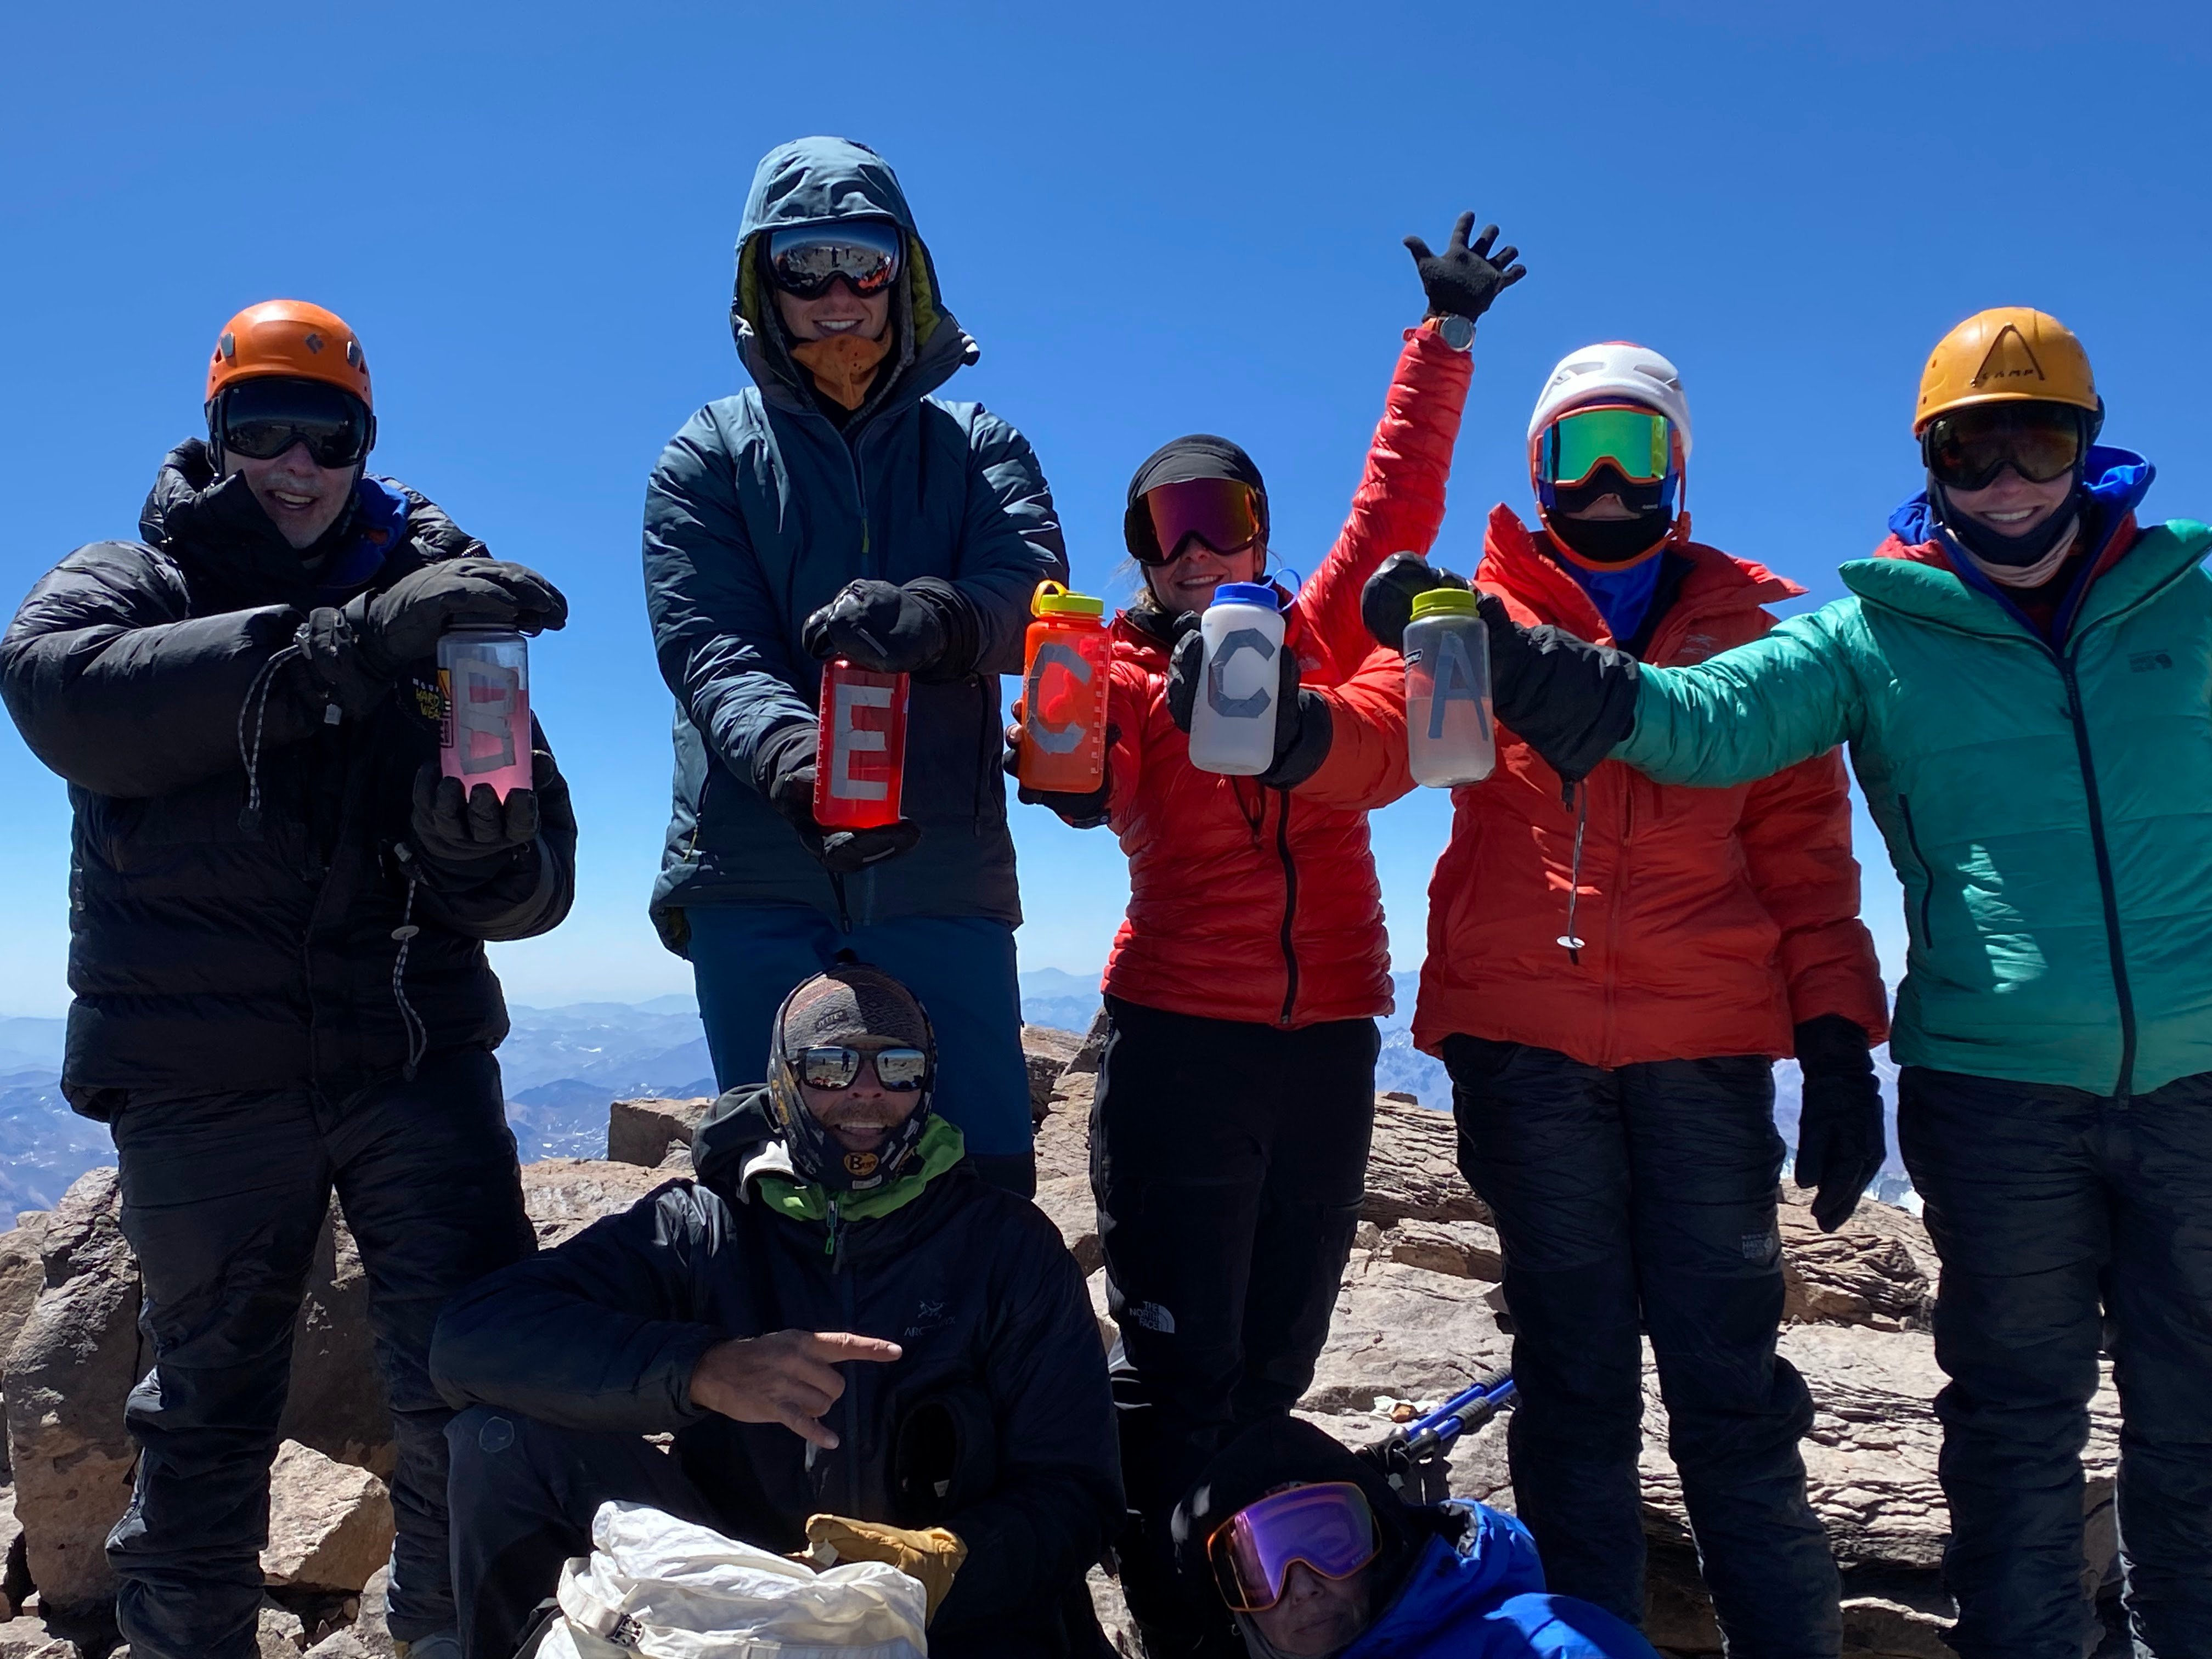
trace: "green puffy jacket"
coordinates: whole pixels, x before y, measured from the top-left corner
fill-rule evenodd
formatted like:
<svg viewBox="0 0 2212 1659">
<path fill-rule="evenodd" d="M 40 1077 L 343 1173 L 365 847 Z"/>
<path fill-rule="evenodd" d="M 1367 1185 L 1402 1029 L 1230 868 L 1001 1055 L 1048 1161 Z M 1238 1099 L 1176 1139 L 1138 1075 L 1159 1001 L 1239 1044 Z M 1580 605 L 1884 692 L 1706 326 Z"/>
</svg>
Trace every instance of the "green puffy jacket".
<svg viewBox="0 0 2212 1659">
<path fill-rule="evenodd" d="M 2212 529 L 2180 520 L 2145 532 L 2094 581 L 2056 652 L 1994 590 L 1911 556 L 1910 539 L 1934 539 L 1923 498 L 1901 509 L 1884 556 L 1841 567 L 1850 596 L 1694 667 L 1643 671 L 1633 733 L 1613 755 L 1662 782 L 1726 787 L 1756 780 L 1844 741 L 1905 892 L 1910 945 L 1891 1043 L 1899 1062 L 2126 1097 L 2212 1068 L 2212 581 L 2201 568 Z M 2104 522 L 2125 535 L 2151 470 L 2134 457 L 2100 449 L 2091 457 Z"/>
</svg>

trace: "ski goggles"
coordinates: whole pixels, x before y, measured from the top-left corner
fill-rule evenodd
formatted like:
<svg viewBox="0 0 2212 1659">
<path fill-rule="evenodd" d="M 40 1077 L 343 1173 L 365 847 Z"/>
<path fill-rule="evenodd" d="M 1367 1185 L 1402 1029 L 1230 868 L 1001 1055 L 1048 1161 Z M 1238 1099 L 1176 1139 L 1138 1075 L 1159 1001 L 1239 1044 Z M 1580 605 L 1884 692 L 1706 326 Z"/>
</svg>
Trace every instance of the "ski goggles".
<svg viewBox="0 0 2212 1659">
<path fill-rule="evenodd" d="M 825 294 L 834 280 L 842 276 L 857 295 L 872 296 L 889 288 L 902 264 L 902 235 L 896 227 L 887 222 L 859 221 L 792 228 L 771 233 L 767 247 L 770 277 L 778 289 L 797 298 L 811 300 Z"/>
<path fill-rule="evenodd" d="M 1221 1596 L 1231 1611 L 1247 1613 L 1264 1612 L 1282 1600 L 1290 1566 L 1301 1563 L 1322 1577 L 1342 1581 L 1373 1563 L 1380 1548 L 1376 1523 L 1365 1495 L 1352 1482 L 1332 1482 L 1298 1486 L 1264 1498 L 1238 1511 L 1209 1536 L 1206 1551 Z"/>
<path fill-rule="evenodd" d="M 2048 483 L 2065 476 L 2083 459 L 2087 435 L 2082 412 L 2070 405 L 2043 401 L 2018 401 L 1969 406 L 1936 417 L 1923 433 L 1923 460 L 1935 481 L 1953 489 L 1977 490 L 1988 487 L 2008 465 L 2030 483 Z"/>
<path fill-rule="evenodd" d="M 1255 489 L 1231 479 L 1202 478 L 1159 485 L 1144 494 L 1127 512 L 1124 537 L 1132 556 L 1141 565 L 1154 567 L 1169 564 L 1183 556 L 1188 543 L 1194 539 L 1218 555 L 1242 553 L 1257 544 L 1265 533 L 1264 506 Z"/>
<path fill-rule="evenodd" d="M 1548 426 L 1542 436 L 1539 465 L 1543 479 L 1557 486 L 1572 486 L 1589 480 L 1600 466 L 1609 464 L 1631 483 L 1655 483 L 1666 477 L 1672 463 L 1672 430 L 1666 416 L 1641 407 L 1615 406 L 1572 410 Z"/>
<path fill-rule="evenodd" d="M 799 1052 L 790 1062 L 799 1080 L 809 1087 L 836 1091 L 853 1086 L 866 1063 L 872 1060 L 878 1081 L 884 1090 L 896 1092 L 913 1091 L 923 1086 L 929 1073 L 929 1058 L 922 1049 L 898 1046 L 870 1051 L 841 1044 L 811 1047 Z"/>
<path fill-rule="evenodd" d="M 316 465 L 333 469 L 356 465 L 364 459 L 374 441 L 374 422 L 361 399 L 338 386 L 295 377 L 269 376 L 239 381 L 218 394 L 210 424 L 217 446 L 227 454 L 265 460 L 281 456 L 296 443 L 304 443 Z"/>
</svg>

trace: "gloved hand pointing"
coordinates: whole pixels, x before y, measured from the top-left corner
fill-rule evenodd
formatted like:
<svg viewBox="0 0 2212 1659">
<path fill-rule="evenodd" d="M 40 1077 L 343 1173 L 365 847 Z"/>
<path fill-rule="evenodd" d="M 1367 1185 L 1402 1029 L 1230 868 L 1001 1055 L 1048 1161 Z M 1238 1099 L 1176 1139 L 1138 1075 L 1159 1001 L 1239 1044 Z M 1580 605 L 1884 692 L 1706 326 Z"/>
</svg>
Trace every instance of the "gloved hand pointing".
<svg viewBox="0 0 2212 1659">
<path fill-rule="evenodd" d="M 1793 1176 L 1797 1188 L 1818 1189 L 1811 1210 L 1823 1231 L 1832 1232 L 1849 1219 L 1867 1188 L 1878 1175 L 1887 1153 L 1882 1103 L 1867 1031 L 1842 1014 L 1825 1014 L 1796 1026 L 1795 1047 L 1802 1077 L 1799 1140 Z"/>
<path fill-rule="evenodd" d="M 870 1561 L 889 1564 L 923 1584 L 927 1599 L 926 1621 L 933 1619 L 968 1553 L 966 1543 L 942 1526 L 914 1531 L 824 1513 L 809 1517 L 805 1529 L 810 1546 L 806 1559 L 819 1570 L 845 1562 Z"/>
<path fill-rule="evenodd" d="M 1288 790 L 1311 777 L 1325 762 L 1333 743 L 1333 716 L 1327 701 L 1316 691 L 1301 688 L 1296 654 L 1286 643 L 1278 649 L 1279 678 L 1273 763 L 1256 780 L 1261 786 Z M 1203 640 L 1198 613 L 1187 612 L 1178 618 L 1166 690 L 1170 715 L 1179 729 L 1188 733 L 1205 678 Z"/>
<path fill-rule="evenodd" d="M 1458 217 L 1443 255 L 1433 253 L 1422 238 L 1409 234 L 1403 241 L 1413 257 L 1427 301 L 1427 316 L 1459 315 L 1474 323 L 1487 310 L 1499 293 L 1527 275 L 1524 267 L 1516 263 L 1518 249 L 1510 245 L 1492 253 L 1492 245 L 1499 233 L 1497 225 L 1487 225 L 1470 246 L 1469 237 L 1475 216 L 1468 211 Z"/>
</svg>

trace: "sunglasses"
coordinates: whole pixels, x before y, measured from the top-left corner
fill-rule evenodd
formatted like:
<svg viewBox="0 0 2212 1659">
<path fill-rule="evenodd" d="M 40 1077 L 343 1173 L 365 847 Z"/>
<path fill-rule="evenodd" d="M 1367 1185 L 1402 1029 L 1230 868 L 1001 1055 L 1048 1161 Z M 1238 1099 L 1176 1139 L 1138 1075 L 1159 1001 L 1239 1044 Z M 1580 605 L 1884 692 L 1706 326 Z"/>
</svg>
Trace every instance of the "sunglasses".
<svg viewBox="0 0 2212 1659">
<path fill-rule="evenodd" d="M 1294 1487 L 1263 1498 L 1241 1510 L 1209 1536 L 1206 1549 L 1219 1593 L 1231 1611 L 1249 1613 L 1267 1611 L 1282 1599 L 1291 1565 L 1303 1564 L 1323 1578 L 1346 1579 L 1375 1561 L 1380 1548 L 1376 1526 L 1365 1496 L 1357 1486 L 1347 1482 L 1329 1482 Z"/>
<path fill-rule="evenodd" d="M 218 394 L 210 424 L 217 446 L 228 454 L 258 459 L 274 459 L 298 443 L 304 443 L 316 465 L 336 470 L 361 463 L 374 445 L 374 417 L 358 398 L 339 387 L 303 379 L 274 376 L 252 379 L 233 385 Z"/>
<path fill-rule="evenodd" d="M 902 1046 L 869 1051 L 842 1045 L 811 1047 L 802 1051 L 793 1059 L 793 1066 L 799 1080 L 809 1087 L 837 1091 L 852 1086 L 872 1060 L 878 1084 L 888 1091 L 906 1092 L 922 1088 L 929 1072 L 929 1058 L 923 1050 Z"/>
<path fill-rule="evenodd" d="M 1141 566 L 1164 566 L 1182 556 L 1188 544 L 1194 539 L 1217 554 L 1231 555 L 1247 550 L 1261 540 L 1266 530 L 1264 503 L 1255 490 L 1243 483 L 1228 479 L 1202 478 L 1161 485 L 1147 491 L 1129 508 L 1125 518 L 1125 539 L 1132 556 Z"/>
<path fill-rule="evenodd" d="M 1544 434 L 1540 461 L 1544 478 L 1556 486 L 1573 486 L 1589 480 L 1601 465 L 1609 464 L 1630 482 L 1653 483 L 1665 479 L 1672 462 L 1672 430 L 1667 417 L 1645 409 L 1625 406 L 1573 410 L 1553 423 Z"/>
<path fill-rule="evenodd" d="M 2083 459 L 2087 436 L 2081 411 L 2068 405 L 2040 401 L 2021 401 L 1970 406 L 1933 420 L 1923 434 L 1923 459 L 1931 477 L 1948 489 L 1973 490 L 1987 488 L 2008 465 L 2030 483 L 2049 483 L 2068 474 Z"/>
<path fill-rule="evenodd" d="M 896 278 L 902 264 L 902 237 L 895 225 L 868 222 L 852 222 L 771 232 L 767 248 L 770 278 L 778 289 L 799 299 L 815 299 L 826 293 L 833 282 L 842 276 L 858 296 L 871 296 L 886 289 Z"/>
</svg>

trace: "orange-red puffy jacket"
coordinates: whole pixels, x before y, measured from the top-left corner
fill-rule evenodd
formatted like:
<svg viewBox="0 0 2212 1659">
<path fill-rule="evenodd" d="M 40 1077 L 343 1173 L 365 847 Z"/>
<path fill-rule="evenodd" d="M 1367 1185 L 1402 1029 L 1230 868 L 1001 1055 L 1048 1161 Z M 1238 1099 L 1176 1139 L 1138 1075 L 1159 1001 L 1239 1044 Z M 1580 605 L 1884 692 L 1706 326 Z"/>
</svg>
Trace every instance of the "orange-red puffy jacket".
<svg viewBox="0 0 2212 1659">
<path fill-rule="evenodd" d="M 1601 763 L 1585 781 L 1588 811 L 1575 932 L 1585 942 L 1576 963 L 1563 947 L 1576 824 L 1556 772 L 1501 727 L 1498 769 L 1486 781 L 1455 790 L 1454 830 L 1431 883 L 1428 942 L 1413 1029 L 1417 1046 L 1434 1053 L 1451 1033 L 1548 1048 L 1596 1066 L 1733 1054 L 1790 1055 L 1793 1024 L 1827 1012 L 1847 1016 L 1879 1043 L 1887 1036 L 1887 1003 L 1870 936 L 1859 919 L 1860 871 L 1851 851 L 1850 808 L 1841 751 L 1832 750 L 1756 783 L 1727 789 L 1661 786 L 1614 761 Z M 1693 664 L 1765 633 L 1775 620 L 1762 606 L 1804 591 L 1749 562 L 1696 543 L 1680 550 L 1692 562 L 1643 654 L 1653 665 Z M 1522 623 L 1554 623 L 1590 641 L 1613 642 L 1595 605 L 1506 506 L 1492 511 L 1477 582 L 1504 598 Z"/>
<path fill-rule="evenodd" d="M 1392 1000 L 1380 888 L 1369 848 L 1365 810 L 1403 793 L 1402 761 L 1388 747 L 1386 708 L 1402 696 L 1396 658 L 1374 652 L 1359 616 L 1360 588 L 1381 561 L 1396 550 L 1427 551 L 1441 526 L 1450 459 L 1471 375 L 1471 362 L 1425 325 L 1408 331 L 1349 517 L 1330 553 L 1286 611 L 1286 645 L 1297 653 L 1303 684 L 1331 702 L 1335 739 L 1327 761 L 1311 778 L 1288 792 L 1196 769 L 1164 699 L 1169 645 L 1126 611 L 1115 623 L 1109 818 L 1130 860 L 1131 901 L 1103 975 L 1106 993 L 1140 1005 L 1209 1018 L 1293 1027 L 1389 1012 Z"/>
</svg>

